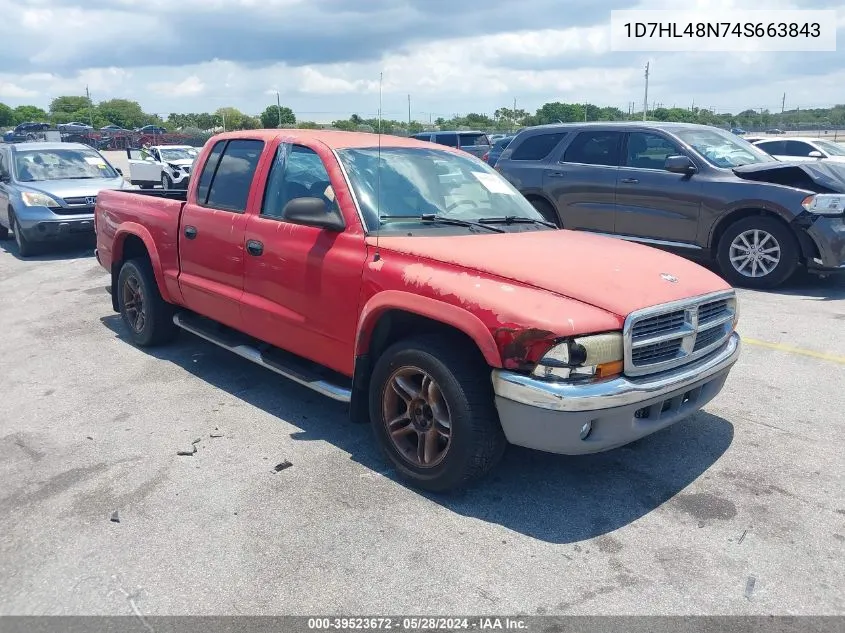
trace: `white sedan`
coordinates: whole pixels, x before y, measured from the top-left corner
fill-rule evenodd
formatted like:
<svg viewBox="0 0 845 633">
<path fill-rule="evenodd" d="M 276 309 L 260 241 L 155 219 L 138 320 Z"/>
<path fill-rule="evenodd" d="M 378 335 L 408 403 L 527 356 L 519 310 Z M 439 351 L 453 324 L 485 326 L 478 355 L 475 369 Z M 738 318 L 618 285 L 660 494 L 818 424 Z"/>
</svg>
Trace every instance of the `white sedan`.
<svg viewBox="0 0 845 633">
<path fill-rule="evenodd" d="M 826 159 L 837 162 L 845 162 L 845 145 L 824 139 L 797 137 L 779 137 L 777 138 L 766 138 L 757 140 L 752 143 L 776 159 L 791 162 L 798 161 L 807 162 L 822 159 Z"/>
</svg>

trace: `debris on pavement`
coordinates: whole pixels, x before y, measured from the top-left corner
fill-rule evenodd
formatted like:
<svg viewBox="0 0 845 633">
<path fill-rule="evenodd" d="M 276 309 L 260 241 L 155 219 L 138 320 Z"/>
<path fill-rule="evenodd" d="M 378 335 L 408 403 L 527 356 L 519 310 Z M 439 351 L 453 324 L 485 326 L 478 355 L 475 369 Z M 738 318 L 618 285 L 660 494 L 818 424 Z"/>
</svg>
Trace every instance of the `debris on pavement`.
<svg viewBox="0 0 845 633">
<path fill-rule="evenodd" d="M 192 450 L 185 450 L 177 451 L 177 455 L 182 456 L 190 456 L 194 455 L 197 451 L 197 447 L 196 444 L 192 444 L 191 449 Z"/>
<path fill-rule="evenodd" d="M 93 437 L 89 435 L 90 436 L 86 436 L 86 439 L 91 440 L 93 440 Z"/>
<path fill-rule="evenodd" d="M 221 438 L 225 436 L 222 434 L 216 434 L 212 433 L 211 435 L 210 433 L 210 438 Z"/>
<path fill-rule="evenodd" d="M 293 465 L 290 461 L 286 460 L 283 460 L 283 461 L 276 465 L 273 470 L 275 472 L 280 472 L 292 466 Z"/>
<path fill-rule="evenodd" d="M 192 444 L 196 445 L 197 444 L 201 441 L 201 438 L 195 438 L 197 439 L 193 440 Z"/>
<path fill-rule="evenodd" d="M 111 515 L 110 520 L 111 522 L 120 523 L 120 519 L 118 510 L 115 510 Z"/>
<path fill-rule="evenodd" d="M 745 597 L 750 600 L 755 587 L 756 582 L 756 578 L 753 576 L 749 576 L 746 583 L 745 592 Z"/>
<path fill-rule="evenodd" d="M 748 530 L 746 529 L 745 529 L 742 534 L 737 543 L 737 544 L 741 544 L 745 538 L 747 534 Z"/>
</svg>

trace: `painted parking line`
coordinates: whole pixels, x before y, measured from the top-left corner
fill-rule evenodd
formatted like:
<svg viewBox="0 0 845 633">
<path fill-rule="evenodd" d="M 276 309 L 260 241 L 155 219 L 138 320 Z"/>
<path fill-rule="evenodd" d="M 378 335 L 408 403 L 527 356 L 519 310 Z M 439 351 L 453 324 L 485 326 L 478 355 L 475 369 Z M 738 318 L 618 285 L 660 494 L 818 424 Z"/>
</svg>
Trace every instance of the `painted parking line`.
<svg viewBox="0 0 845 633">
<path fill-rule="evenodd" d="M 798 355 L 819 359 L 845 365 L 845 356 L 843 356 L 810 350 L 795 347 L 779 343 L 775 343 L 756 339 L 743 337 L 742 340 L 744 344 L 783 352 Z"/>
</svg>

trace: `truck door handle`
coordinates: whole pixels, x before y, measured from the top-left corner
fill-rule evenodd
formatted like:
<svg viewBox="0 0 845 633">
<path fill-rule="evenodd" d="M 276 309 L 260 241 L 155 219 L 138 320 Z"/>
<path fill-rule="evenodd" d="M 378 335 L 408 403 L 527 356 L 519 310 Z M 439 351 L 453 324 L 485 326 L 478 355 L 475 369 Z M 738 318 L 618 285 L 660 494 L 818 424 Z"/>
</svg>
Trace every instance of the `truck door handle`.
<svg viewBox="0 0 845 633">
<path fill-rule="evenodd" d="M 559 171 L 551 171 L 553 172 L 548 172 L 548 176 L 551 177 L 558 178 L 565 177 L 565 172 Z"/>
<path fill-rule="evenodd" d="M 197 235 L 197 231 L 196 227 L 192 226 L 186 226 L 184 230 L 184 235 L 185 235 L 187 239 L 194 239 Z"/>
<path fill-rule="evenodd" d="M 256 240 L 248 240 L 246 245 L 248 253 L 254 256 L 258 256 L 262 255 L 263 251 L 263 244 Z"/>
<path fill-rule="evenodd" d="M 640 180 L 633 178 L 625 178 L 620 180 L 620 182 L 626 184 L 638 184 Z"/>
</svg>

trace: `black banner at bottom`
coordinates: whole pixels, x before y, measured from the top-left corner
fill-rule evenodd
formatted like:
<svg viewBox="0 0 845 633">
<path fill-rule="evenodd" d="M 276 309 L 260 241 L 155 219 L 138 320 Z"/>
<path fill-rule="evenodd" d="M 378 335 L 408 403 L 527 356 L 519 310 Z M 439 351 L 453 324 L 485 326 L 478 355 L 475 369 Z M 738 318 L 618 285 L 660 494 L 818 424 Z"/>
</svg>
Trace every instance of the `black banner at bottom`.
<svg viewBox="0 0 845 633">
<path fill-rule="evenodd" d="M 508 631 L 530 633 L 845 633 L 845 616 L 544 616 L 333 616 L 139 616 L 0 616 L 0 633 L 242 633 L 398 631 L 403 633 L 449 631 Z"/>
</svg>

